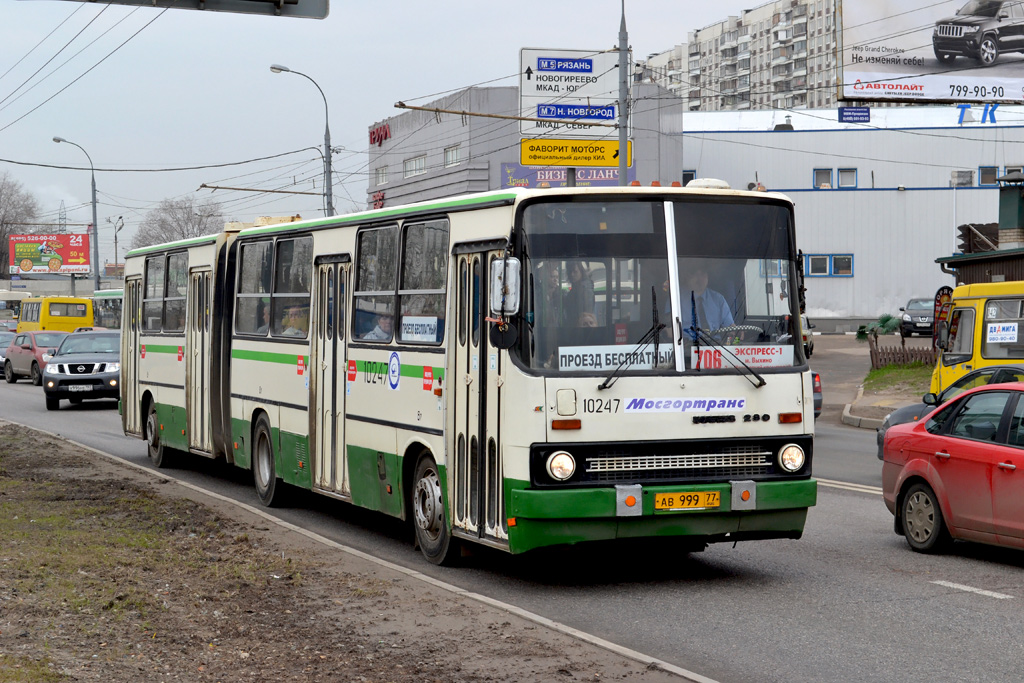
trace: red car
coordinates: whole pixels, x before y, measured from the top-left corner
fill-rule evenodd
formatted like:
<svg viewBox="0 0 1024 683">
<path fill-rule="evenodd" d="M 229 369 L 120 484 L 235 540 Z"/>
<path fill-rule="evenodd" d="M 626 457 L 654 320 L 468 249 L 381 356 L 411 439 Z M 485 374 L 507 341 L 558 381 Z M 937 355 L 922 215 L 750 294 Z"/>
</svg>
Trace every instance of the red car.
<svg viewBox="0 0 1024 683">
<path fill-rule="evenodd" d="M 904 536 L 912 549 L 919 552 L 936 552 L 956 539 L 1024 549 L 1024 382 L 982 386 L 962 393 L 918 421 L 896 425 L 886 431 L 883 448 L 883 494 L 886 507 L 895 515 L 895 531 Z"/>
<path fill-rule="evenodd" d="M 22 377 L 29 377 L 36 386 L 41 385 L 42 371 L 50 357 L 68 334 L 67 332 L 40 331 L 29 331 L 17 334 L 6 350 L 4 365 L 4 378 L 9 383 L 13 383 Z"/>
</svg>

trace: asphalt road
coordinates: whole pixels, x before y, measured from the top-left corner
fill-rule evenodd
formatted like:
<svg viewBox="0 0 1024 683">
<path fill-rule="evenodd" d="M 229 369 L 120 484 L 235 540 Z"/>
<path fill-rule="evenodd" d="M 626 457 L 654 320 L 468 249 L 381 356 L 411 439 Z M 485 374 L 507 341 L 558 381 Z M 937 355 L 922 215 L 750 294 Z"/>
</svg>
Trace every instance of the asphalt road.
<svg viewBox="0 0 1024 683">
<path fill-rule="evenodd" d="M 941 557 L 913 554 L 892 530 L 892 519 L 882 503 L 873 431 L 844 426 L 819 418 L 815 455 L 815 475 L 823 479 L 817 506 L 811 510 L 803 539 L 713 546 L 701 554 L 684 554 L 662 544 L 561 549 L 514 557 L 483 549 L 456 569 L 430 566 L 413 549 L 405 528 L 392 520 L 326 499 L 272 512 L 284 520 L 392 562 L 528 610 L 719 681 L 866 681 L 918 679 L 933 681 L 1018 681 L 1023 619 L 1018 601 L 1024 599 L 1024 553 L 964 544 Z M 0 384 L 0 418 L 45 429 L 142 465 L 147 464 L 144 442 L 122 436 L 114 404 L 88 403 L 47 413 L 40 388 L 21 381 L 15 385 Z M 247 474 L 198 458 L 165 473 L 254 506 L 257 501 Z M 839 398 L 858 371 L 837 367 L 856 361 L 856 352 L 843 354 L 816 345 L 814 361 Z"/>
</svg>

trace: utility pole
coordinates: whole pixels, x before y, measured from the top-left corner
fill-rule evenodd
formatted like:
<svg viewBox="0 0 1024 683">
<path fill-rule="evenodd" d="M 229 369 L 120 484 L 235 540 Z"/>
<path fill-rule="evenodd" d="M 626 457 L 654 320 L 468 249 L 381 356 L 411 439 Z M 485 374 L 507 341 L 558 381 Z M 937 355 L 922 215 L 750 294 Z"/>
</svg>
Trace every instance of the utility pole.
<svg viewBox="0 0 1024 683">
<path fill-rule="evenodd" d="M 619 33 L 619 74 L 620 78 L 618 123 L 619 127 L 619 186 L 627 186 L 628 122 L 628 104 L 629 88 L 628 57 L 628 38 L 625 15 L 625 0 L 622 0 L 622 9 Z"/>
</svg>

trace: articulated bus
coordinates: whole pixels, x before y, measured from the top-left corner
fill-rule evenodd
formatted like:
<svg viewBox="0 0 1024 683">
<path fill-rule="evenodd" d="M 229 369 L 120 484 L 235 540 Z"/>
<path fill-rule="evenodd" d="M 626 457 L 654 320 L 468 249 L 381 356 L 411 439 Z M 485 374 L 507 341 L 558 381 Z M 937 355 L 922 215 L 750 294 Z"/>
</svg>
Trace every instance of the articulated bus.
<svg viewBox="0 0 1024 683">
<path fill-rule="evenodd" d="M 107 289 L 105 290 L 95 290 L 93 296 L 94 317 L 95 325 L 111 329 L 120 329 L 122 317 L 123 295 L 123 289 Z"/>
<path fill-rule="evenodd" d="M 461 543 L 479 543 L 517 554 L 544 546 L 602 540 L 655 538 L 685 553 L 715 542 L 800 537 L 818 488 L 810 473 L 813 454 L 813 393 L 799 325 L 803 288 L 790 199 L 780 194 L 731 190 L 711 180 L 682 188 L 581 188 L 496 191 L 274 226 L 256 227 L 135 250 L 127 254 L 122 342 L 122 416 L 124 432 L 146 440 L 153 463 L 163 466 L 186 451 L 252 470 L 257 497 L 268 507 L 308 491 L 407 520 L 426 559 L 439 565 L 456 559 Z"/>
</svg>

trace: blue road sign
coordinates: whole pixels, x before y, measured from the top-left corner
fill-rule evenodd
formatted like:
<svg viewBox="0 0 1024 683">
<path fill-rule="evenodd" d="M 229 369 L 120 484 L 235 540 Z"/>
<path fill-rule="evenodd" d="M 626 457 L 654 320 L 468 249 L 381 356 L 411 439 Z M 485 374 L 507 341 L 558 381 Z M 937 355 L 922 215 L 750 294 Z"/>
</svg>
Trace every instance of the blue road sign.
<svg viewBox="0 0 1024 683">
<path fill-rule="evenodd" d="M 580 104 L 538 104 L 537 109 L 537 118 L 554 119 L 570 119 L 574 120 L 591 119 L 614 121 L 616 117 L 615 105 L 591 106 Z"/>
</svg>

